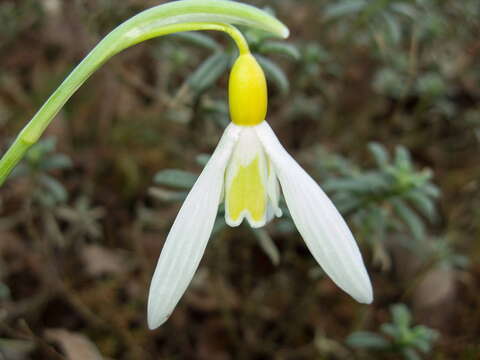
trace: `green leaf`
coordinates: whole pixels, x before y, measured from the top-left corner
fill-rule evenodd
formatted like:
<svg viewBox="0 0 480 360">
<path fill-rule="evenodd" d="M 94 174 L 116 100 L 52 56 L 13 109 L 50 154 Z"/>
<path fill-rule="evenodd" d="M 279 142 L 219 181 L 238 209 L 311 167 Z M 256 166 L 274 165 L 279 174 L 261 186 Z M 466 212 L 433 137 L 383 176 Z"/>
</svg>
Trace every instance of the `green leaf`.
<svg viewBox="0 0 480 360">
<path fill-rule="evenodd" d="M 390 310 L 392 315 L 393 321 L 399 328 L 403 328 L 406 329 L 410 326 L 411 320 L 411 315 L 409 310 L 407 306 L 403 304 L 396 304 L 392 306 L 391 306 Z"/>
<path fill-rule="evenodd" d="M 422 188 L 423 191 L 428 195 L 432 197 L 437 198 L 441 195 L 441 193 L 440 189 L 436 186 L 432 184 L 425 184 Z"/>
<path fill-rule="evenodd" d="M 387 27 L 390 37 L 394 44 L 398 44 L 401 41 L 402 37 L 402 33 L 401 26 L 396 18 L 387 13 L 383 13 L 383 18 L 387 26 Z"/>
<path fill-rule="evenodd" d="M 452 265 L 461 269 L 464 269 L 468 267 L 470 263 L 470 258 L 469 260 L 468 256 L 460 255 L 457 254 L 452 256 L 451 257 L 450 261 Z"/>
<path fill-rule="evenodd" d="M 68 194 L 66 190 L 62 184 L 55 179 L 47 175 L 43 174 L 39 177 L 39 182 L 47 189 L 52 196 L 54 201 L 57 202 L 65 202 L 68 198 Z"/>
<path fill-rule="evenodd" d="M 291 44 L 274 41 L 265 41 L 259 46 L 258 51 L 263 54 L 270 54 L 272 53 L 286 55 L 290 57 L 295 60 L 299 60 L 301 55 L 299 51 L 295 46 Z"/>
<path fill-rule="evenodd" d="M 211 56 L 202 63 L 193 74 L 188 77 L 187 81 L 188 85 L 192 88 L 197 95 L 201 93 L 213 85 L 227 70 L 230 58 L 228 54 L 220 52 Z"/>
<path fill-rule="evenodd" d="M 405 3 L 392 3 L 391 6 L 392 10 L 398 13 L 411 18 L 413 20 L 415 20 L 418 15 L 419 15 L 417 10 L 415 7 Z"/>
<path fill-rule="evenodd" d="M 368 3 L 364 10 L 363 14 L 365 19 L 370 19 L 383 12 L 388 11 L 387 8 L 389 5 L 391 1 L 390 0 L 386 1 L 382 0 L 377 0 L 375 1 L 368 1 Z"/>
<path fill-rule="evenodd" d="M 260 55 L 256 54 L 255 53 L 255 57 L 265 72 L 266 78 L 272 82 L 280 91 L 282 95 L 286 95 L 289 91 L 289 87 L 290 87 L 288 79 L 283 70 L 274 63 L 268 59 Z"/>
<path fill-rule="evenodd" d="M 379 143 L 375 142 L 371 142 L 367 145 L 374 158 L 376 163 L 377 163 L 378 167 L 383 168 L 387 167 L 389 164 L 390 159 L 388 154 L 384 147 Z"/>
<path fill-rule="evenodd" d="M 296 227 L 292 220 L 291 219 L 289 214 L 285 212 L 283 212 L 283 208 L 282 211 L 284 214 L 284 218 L 280 219 L 275 222 L 275 227 L 278 232 L 282 234 L 290 234 L 294 232 L 296 232 Z"/>
<path fill-rule="evenodd" d="M 367 2 L 363 0 L 345 0 L 347 1 L 337 2 L 326 7 L 325 16 L 327 19 L 332 18 L 340 17 L 351 14 L 356 13 L 364 9 L 367 4 Z"/>
<path fill-rule="evenodd" d="M 434 72 L 427 72 L 417 79 L 416 88 L 420 95 L 426 97 L 430 98 L 434 98 L 446 95 L 448 90 L 448 86 L 446 82 L 440 73 Z"/>
<path fill-rule="evenodd" d="M 430 339 L 426 338 L 419 337 L 415 339 L 414 343 L 417 348 L 424 353 L 429 353 L 431 350 L 432 345 L 431 347 Z"/>
<path fill-rule="evenodd" d="M 434 222 L 437 216 L 437 212 L 434 203 L 431 198 L 424 193 L 420 190 L 414 190 L 409 192 L 405 195 L 406 199 L 410 201 L 413 205 L 419 211 L 429 219 Z"/>
<path fill-rule="evenodd" d="M 28 175 L 29 173 L 30 168 L 23 162 L 13 169 L 10 176 L 12 179 L 18 177 L 23 177 Z"/>
<path fill-rule="evenodd" d="M 26 159 L 28 163 L 35 166 L 39 164 L 47 154 L 53 152 L 56 147 L 56 138 L 50 137 L 38 142 L 30 148 L 26 154 Z"/>
<path fill-rule="evenodd" d="M 180 202 L 185 200 L 189 192 L 185 191 L 174 191 L 158 188 L 153 187 L 149 189 L 149 195 L 161 201 L 166 202 Z"/>
<path fill-rule="evenodd" d="M 413 171 L 411 158 L 410 153 L 404 146 L 397 146 L 395 150 L 395 164 L 398 168 L 409 171 Z"/>
<path fill-rule="evenodd" d="M 428 344 L 433 341 L 437 340 L 440 335 L 437 331 L 430 328 L 422 325 L 417 325 L 413 330 L 413 332 L 420 342 L 417 344 L 420 349 L 426 347 L 426 345 L 422 343 L 427 340 Z M 429 348 L 430 345 L 429 344 L 428 347 Z M 427 352 L 427 350 L 424 351 Z"/>
<path fill-rule="evenodd" d="M 216 51 L 221 51 L 221 46 L 217 42 L 210 37 L 198 32 L 182 32 L 174 35 L 177 38 L 181 40 L 200 47 L 211 50 Z"/>
<path fill-rule="evenodd" d="M 362 204 L 362 200 L 358 198 L 351 196 L 346 195 L 348 196 L 336 196 L 333 198 L 334 202 L 335 205 L 342 214 L 346 214 L 352 211 L 359 209 Z"/>
<path fill-rule="evenodd" d="M 153 179 L 155 183 L 159 185 L 168 186 L 181 189 L 190 189 L 194 184 L 198 176 L 193 173 L 181 170 L 173 169 L 166 169 L 160 171 L 156 173 Z"/>
<path fill-rule="evenodd" d="M 38 152 L 44 154 L 53 152 L 54 151 L 56 147 L 57 139 L 54 137 L 51 137 L 44 139 L 39 142 L 33 146 L 29 152 L 33 152 L 31 153 Z"/>
<path fill-rule="evenodd" d="M 385 349 L 389 347 L 390 343 L 383 337 L 374 333 L 365 331 L 357 331 L 347 337 L 346 341 L 347 345 L 354 347 L 360 348 L 381 349 Z"/>
<path fill-rule="evenodd" d="M 425 229 L 423 224 L 418 215 L 413 212 L 402 200 L 398 199 L 392 199 L 391 203 L 397 215 L 407 226 L 409 230 L 415 238 L 416 240 L 420 240 L 424 239 L 424 235 Z"/>
<path fill-rule="evenodd" d="M 211 157 L 211 154 L 207 154 L 203 153 L 196 156 L 196 161 L 199 165 L 204 166 L 205 166 Z"/>
<path fill-rule="evenodd" d="M 397 70 L 390 68 L 384 68 L 377 71 L 373 82 L 373 86 L 376 92 L 394 97 L 395 98 L 400 98 L 405 94 L 406 88 L 405 76 Z"/>
<path fill-rule="evenodd" d="M 384 324 L 382 324 L 380 328 L 382 332 L 383 332 L 388 335 L 394 339 L 395 339 L 400 336 L 400 332 L 399 329 L 392 324 L 388 323 Z"/>
<path fill-rule="evenodd" d="M 328 191 L 349 191 L 365 195 L 379 193 L 389 188 L 389 184 L 387 180 L 381 173 L 372 171 L 356 176 L 352 178 L 335 178 L 331 179 L 324 183 L 324 188 Z"/>
<path fill-rule="evenodd" d="M 67 156 L 63 154 L 54 154 L 56 155 L 52 155 L 43 162 L 42 162 L 40 167 L 43 171 L 47 171 L 60 169 L 64 169 L 71 168 L 73 165 L 71 159 Z"/>
</svg>

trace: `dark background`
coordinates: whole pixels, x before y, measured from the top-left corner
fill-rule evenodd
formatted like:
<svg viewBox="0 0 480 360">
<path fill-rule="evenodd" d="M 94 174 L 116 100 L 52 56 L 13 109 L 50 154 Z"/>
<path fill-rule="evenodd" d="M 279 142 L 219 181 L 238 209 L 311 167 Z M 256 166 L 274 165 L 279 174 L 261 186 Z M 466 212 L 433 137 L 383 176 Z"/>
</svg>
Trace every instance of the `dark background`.
<svg viewBox="0 0 480 360">
<path fill-rule="evenodd" d="M 169 321 L 155 332 L 146 329 L 146 304 L 149 282 L 164 240 L 194 174 L 199 174 L 206 155 L 212 152 L 227 122 L 226 93 L 228 65 L 233 59 L 232 43 L 224 35 L 208 32 L 207 38 L 169 36 L 132 47 L 109 61 L 71 99 L 0 192 L 0 359 L 387 359 L 477 359 L 480 355 L 480 263 L 480 195 L 479 191 L 480 101 L 480 3 L 476 0 L 435 0 L 309 1 L 278 0 L 249 2 L 270 9 L 292 30 L 287 46 L 264 38 L 260 32 L 246 31 L 254 53 L 260 55 L 269 79 L 270 100 L 268 120 L 288 150 L 326 190 L 344 214 L 360 246 L 373 282 L 375 298 L 373 305 L 359 305 L 323 275 L 287 216 L 254 233 L 247 225 L 232 230 L 221 225 L 213 236 L 197 274 Z M 1 0 L 0 5 L 0 145 L 3 150 L 71 70 L 106 33 L 131 16 L 162 1 L 123 0 Z M 181 169 L 182 173 L 158 172 L 163 169 Z"/>
</svg>

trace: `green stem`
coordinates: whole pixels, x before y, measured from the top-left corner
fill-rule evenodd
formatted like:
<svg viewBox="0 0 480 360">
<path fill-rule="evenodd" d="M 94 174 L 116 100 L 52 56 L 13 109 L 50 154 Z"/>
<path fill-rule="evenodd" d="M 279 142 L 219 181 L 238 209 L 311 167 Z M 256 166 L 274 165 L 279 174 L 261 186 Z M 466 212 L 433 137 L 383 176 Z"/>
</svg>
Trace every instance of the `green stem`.
<svg viewBox="0 0 480 360">
<path fill-rule="evenodd" d="M 0 185 L 2 185 L 5 180 L 10 173 L 17 164 L 23 157 L 32 144 L 27 142 L 23 139 L 19 135 L 14 142 L 3 156 L 0 162 Z"/>
<path fill-rule="evenodd" d="M 39 138 L 55 116 L 74 93 L 94 72 L 114 55 L 129 47 L 149 39 L 178 32 L 201 30 L 213 30 L 225 32 L 233 38 L 241 54 L 249 52 L 248 45 L 241 33 L 230 24 L 240 24 L 255 27 L 269 32 L 280 37 L 288 37 L 288 29 L 280 22 L 268 14 L 251 6 L 234 2 L 219 0 L 185 0 L 168 3 L 146 10 L 123 23 L 106 36 L 84 59 L 69 75 L 22 130 L 0 161 L 0 185 L 2 185 L 10 173 L 23 156 L 30 146 L 37 142 Z"/>
</svg>

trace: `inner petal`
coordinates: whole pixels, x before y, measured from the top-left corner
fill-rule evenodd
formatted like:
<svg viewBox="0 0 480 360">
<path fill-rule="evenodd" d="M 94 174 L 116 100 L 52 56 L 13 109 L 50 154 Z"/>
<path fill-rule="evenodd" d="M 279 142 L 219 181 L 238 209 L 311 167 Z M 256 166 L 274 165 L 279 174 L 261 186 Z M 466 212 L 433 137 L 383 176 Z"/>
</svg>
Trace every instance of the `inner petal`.
<svg viewBox="0 0 480 360">
<path fill-rule="evenodd" d="M 266 221 L 267 203 L 267 185 L 268 171 L 266 158 L 262 147 L 255 133 L 247 127 L 242 133 L 240 138 L 235 148 L 226 171 L 225 194 L 225 215 L 227 224 L 231 226 L 238 226 L 245 217 L 252 227 L 259 227 L 264 225 Z"/>
</svg>

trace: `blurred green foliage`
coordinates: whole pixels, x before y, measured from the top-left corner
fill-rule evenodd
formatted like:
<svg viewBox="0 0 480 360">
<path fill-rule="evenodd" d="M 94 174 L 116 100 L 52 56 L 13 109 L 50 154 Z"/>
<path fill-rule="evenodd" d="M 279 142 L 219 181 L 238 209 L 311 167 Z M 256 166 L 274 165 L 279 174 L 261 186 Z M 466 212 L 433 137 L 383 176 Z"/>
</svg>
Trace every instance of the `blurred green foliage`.
<svg viewBox="0 0 480 360">
<path fill-rule="evenodd" d="M 356 348 L 378 350 L 401 354 L 405 360 L 417 360 L 421 359 L 418 351 L 428 355 L 431 351 L 433 343 L 439 338 L 438 332 L 427 327 L 420 325 L 412 326 L 412 316 L 410 311 L 406 305 L 402 304 L 391 305 L 390 311 L 393 322 L 382 324 L 380 328 L 381 332 L 377 333 L 365 331 L 360 331 L 352 333 L 345 341 L 348 345 Z"/>
<path fill-rule="evenodd" d="M 400 145 L 396 148 L 393 160 L 385 149 L 380 143 L 369 143 L 369 149 L 375 160 L 376 169 L 370 170 L 361 170 L 346 159 L 336 155 L 329 155 L 323 151 L 319 156 L 318 166 L 327 180 L 324 184 L 326 191 L 332 193 L 334 201 L 342 213 L 350 214 L 353 220 L 361 230 L 363 237 L 369 241 L 384 241 L 391 232 L 408 231 L 415 240 L 423 240 L 425 236 L 425 228 L 424 221 L 421 216 L 431 221 L 435 220 L 437 213 L 434 201 L 440 194 L 439 189 L 431 183 L 432 175 L 430 170 L 417 171 L 414 166 L 409 151 Z"/>
<path fill-rule="evenodd" d="M 64 186 L 54 177 L 49 174 L 53 171 L 68 169 L 72 167 L 72 161 L 67 155 L 55 153 L 56 145 L 56 138 L 48 138 L 37 142 L 26 154 L 24 160 L 14 170 L 11 175 L 12 178 L 21 177 L 27 178 L 34 183 L 34 189 L 33 198 L 38 201 L 41 205 L 48 207 L 53 207 L 67 201 L 68 197 L 68 193 Z"/>
<path fill-rule="evenodd" d="M 480 69 L 478 65 L 480 2 L 476 0 L 452 1 L 418 0 L 307 0 L 251 1 L 272 7 L 293 31 L 288 43 L 269 39 L 262 32 L 242 29 L 269 79 L 270 102 L 268 118 L 282 142 L 326 191 L 347 219 L 361 247 L 374 284 L 375 304 L 367 308 L 353 303 L 326 279 L 306 251 L 283 203 L 284 216 L 258 231 L 242 226 L 232 232 L 225 225 L 221 206 L 205 261 L 171 320 L 155 334 L 145 330 L 145 298 L 151 273 L 171 222 L 229 120 L 226 90 L 228 72 L 236 53 L 225 36 L 211 33 L 185 33 L 139 45 L 109 62 L 67 105 L 50 130 L 50 135 L 34 147 L 0 194 L 0 303 L 7 311 L 0 311 L 0 338 L 28 339 L 26 351 L 39 359 L 51 358 L 44 329 L 65 328 L 89 338 L 106 357 L 119 359 L 194 358 L 250 358 L 299 359 L 326 358 L 477 358 L 479 325 L 477 288 L 480 226 L 478 148 L 480 144 Z M 138 1 L 6 1 L 0 3 L 0 18 L 4 25 L 0 42 L 0 130 L 4 147 L 56 85 L 105 33 L 146 5 Z M 384 321 L 389 308 L 392 322 Z M 124 264 L 119 249 L 127 255 Z M 359 329 L 380 329 L 370 333 Z"/>
</svg>

